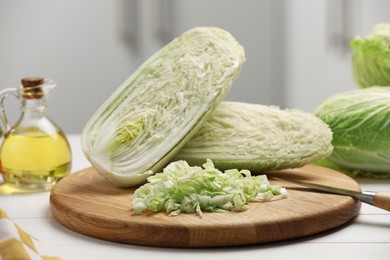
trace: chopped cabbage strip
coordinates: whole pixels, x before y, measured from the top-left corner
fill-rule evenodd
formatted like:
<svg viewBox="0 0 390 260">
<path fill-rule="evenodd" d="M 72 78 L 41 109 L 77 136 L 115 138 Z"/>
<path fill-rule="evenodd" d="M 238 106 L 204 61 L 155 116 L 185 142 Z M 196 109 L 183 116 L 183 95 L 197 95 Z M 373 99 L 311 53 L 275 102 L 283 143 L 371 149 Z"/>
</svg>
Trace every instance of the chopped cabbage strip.
<svg viewBox="0 0 390 260">
<path fill-rule="evenodd" d="M 286 189 L 278 185 L 270 185 L 266 175 L 252 176 L 250 171 L 246 170 L 231 169 L 223 172 L 215 168 L 213 163 L 209 158 L 203 167 L 195 166 L 190 166 L 187 162 L 182 160 L 170 163 L 163 171 L 147 178 L 147 183 L 141 186 L 135 191 L 132 203 L 134 212 L 138 215 L 145 210 L 149 210 L 155 212 L 165 211 L 170 216 L 176 216 L 182 212 L 191 213 L 196 213 L 202 218 L 202 210 L 213 212 L 226 212 L 230 210 L 241 211 L 247 210 L 249 201 L 269 201 L 276 198 L 283 198 L 287 196 Z"/>
</svg>

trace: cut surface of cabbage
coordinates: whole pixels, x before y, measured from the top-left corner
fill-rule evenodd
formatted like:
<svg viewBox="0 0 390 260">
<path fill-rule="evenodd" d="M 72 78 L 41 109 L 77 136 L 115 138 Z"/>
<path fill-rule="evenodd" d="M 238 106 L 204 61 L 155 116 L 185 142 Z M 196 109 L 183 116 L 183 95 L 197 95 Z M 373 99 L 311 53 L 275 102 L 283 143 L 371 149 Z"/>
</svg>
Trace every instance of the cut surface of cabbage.
<svg viewBox="0 0 390 260">
<path fill-rule="evenodd" d="M 245 59 L 244 49 L 228 32 L 220 28 L 208 27 L 200 27 L 189 30 L 175 39 L 150 58 L 121 85 L 104 103 L 88 121 L 82 132 L 81 143 L 84 153 L 93 166 L 113 184 L 119 186 L 134 186 L 145 182 L 147 177 L 157 171 L 161 170 L 175 153 L 196 131 L 201 124 L 227 94 L 233 82 L 238 76 Z"/>
<path fill-rule="evenodd" d="M 363 175 L 371 177 L 381 177 L 385 176 L 389 177 L 390 167 L 390 87 L 377 87 L 373 87 L 339 93 L 325 99 L 316 109 L 314 113 L 325 122 L 329 125 L 333 132 L 333 142 L 334 150 L 331 156 L 326 159 L 347 169 L 356 170 L 352 175 Z"/>
<path fill-rule="evenodd" d="M 232 168 L 247 169 L 254 171 L 260 171 L 293 168 L 300 167 L 304 165 L 324 158 L 331 154 L 333 147 L 331 143 L 332 139 L 332 133 L 329 127 L 322 121 L 312 114 L 295 109 L 288 109 L 282 110 L 275 106 L 269 106 L 237 102 L 223 101 L 214 111 L 210 118 L 204 123 L 200 129 L 175 156 L 174 160 L 185 160 L 194 165 L 199 165 L 209 157 L 218 169 L 228 169 Z"/>
</svg>

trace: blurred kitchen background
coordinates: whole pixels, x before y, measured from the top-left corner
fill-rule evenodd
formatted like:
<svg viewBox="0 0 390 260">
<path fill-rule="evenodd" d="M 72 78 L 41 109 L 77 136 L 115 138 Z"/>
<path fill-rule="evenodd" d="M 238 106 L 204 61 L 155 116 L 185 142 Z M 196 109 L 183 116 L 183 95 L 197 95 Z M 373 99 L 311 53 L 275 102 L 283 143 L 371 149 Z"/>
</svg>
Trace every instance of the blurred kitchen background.
<svg viewBox="0 0 390 260">
<path fill-rule="evenodd" d="M 41 76 L 55 80 L 58 86 L 51 93 L 48 102 L 48 114 L 67 133 L 80 133 L 87 120 L 102 103 L 151 55 L 171 40 L 190 28 L 198 26 L 217 26 L 227 30 L 245 47 L 247 61 L 238 80 L 234 84 L 227 99 L 231 100 L 279 106 L 283 108 L 298 108 L 311 113 L 324 98 L 336 93 L 357 88 L 353 80 L 350 64 L 352 53 L 348 46 L 351 39 L 358 35 L 365 36 L 376 23 L 390 22 L 390 1 L 381 0 L 173 0 L 20 0 L 0 0 L 0 89 L 19 86 L 21 77 L 32 76 Z M 17 118 L 19 106 L 16 100 L 8 99 L 6 104 L 11 122 Z"/>
</svg>

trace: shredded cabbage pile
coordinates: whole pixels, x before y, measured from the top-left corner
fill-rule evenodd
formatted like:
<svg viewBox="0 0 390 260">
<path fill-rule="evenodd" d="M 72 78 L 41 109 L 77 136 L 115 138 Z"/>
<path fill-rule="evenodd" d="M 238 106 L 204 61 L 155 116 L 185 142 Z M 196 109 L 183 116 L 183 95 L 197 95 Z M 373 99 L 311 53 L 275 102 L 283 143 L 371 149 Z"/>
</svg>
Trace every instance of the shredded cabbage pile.
<svg viewBox="0 0 390 260">
<path fill-rule="evenodd" d="M 191 213 L 196 213 L 202 218 L 202 210 L 213 212 L 226 212 L 230 210 L 243 211 L 247 209 L 249 201 L 269 201 L 277 196 L 283 198 L 287 196 L 287 191 L 279 185 L 271 185 L 265 175 L 252 176 L 250 171 L 233 169 L 222 172 L 214 167 L 213 163 L 209 158 L 203 167 L 195 166 L 191 167 L 186 161 L 178 161 L 170 163 L 163 171 L 147 178 L 148 183 L 141 186 L 135 191 L 132 203 L 135 213 L 139 214 L 146 209 L 155 212 L 165 211 L 170 216 L 176 216 L 182 212 Z"/>
</svg>

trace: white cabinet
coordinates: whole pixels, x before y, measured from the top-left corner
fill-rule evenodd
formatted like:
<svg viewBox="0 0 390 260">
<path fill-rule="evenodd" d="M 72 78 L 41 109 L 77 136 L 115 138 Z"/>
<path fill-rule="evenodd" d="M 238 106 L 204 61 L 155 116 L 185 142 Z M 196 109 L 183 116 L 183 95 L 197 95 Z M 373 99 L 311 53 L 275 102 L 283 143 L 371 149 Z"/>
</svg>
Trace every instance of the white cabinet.
<svg viewBox="0 0 390 260">
<path fill-rule="evenodd" d="M 0 5 L 0 89 L 19 86 L 19 79 L 26 76 L 42 76 L 54 79 L 59 87 L 53 91 L 49 100 L 49 115 L 68 133 L 78 133 L 92 114 L 113 91 L 146 59 L 174 37 L 193 27 L 200 26 L 217 26 L 228 30 L 245 47 L 247 60 L 227 99 L 231 100 L 299 108 L 311 112 L 323 98 L 337 92 L 355 88 L 349 63 L 351 52 L 342 54 L 329 48 L 327 26 L 329 19 L 328 5 L 332 2 L 353 5 L 355 11 L 354 25 L 358 26 L 353 33 L 366 34 L 373 24 L 390 18 L 387 12 L 390 1 L 346 0 L 191 0 L 66 0 L 1 0 Z"/>
<path fill-rule="evenodd" d="M 42 76 L 54 79 L 58 84 L 58 88 L 53 91 L 49 100 L 49 114 L 68 133 L 79 133 L 86 121 L 105 99 L 146 59 L 174 37 L 195 26 L 217 26 L 227 29 L 239 40 L 246 49 L 247 63 L 227 99 L 258 103 L 272 104 L 284 102 L 283 80 L 283 43 L 277 38 L 282 36 L 282 15 L 277 14 L 283 11 L 282 5 L 273 1 L 239 0 L 190 1 L 180 0 L 117 0 L 113 1 L 97 0 L 70 1 L 42 0 L 31 1 L 25 0 L 2 0 L 0 4 L 0 33 L 2 37 L 0 44 L 0 74 L 2 81 L 0 88 L 15 87 L 19 84 L 19 79 L 25 76 Z"/>
<path fill-rule="evenodd" d="M 375 24 L 383 22 L 390 23 L 390 1 L 382 0 L 319 0 L 315 1 L 307 0 L 291 0 L 285 2 L 287 11 L 286 22 L 286 71 L 285 76 L 286 106 L 298 108 L 311 112 L 317 107 L 322 100 L 329 96 L 340 92 L 357 89 L 357 86 L 353 78 L 351 65 L 352 51 L 349 47 L 350 40 L 357 35 L 366 36 Z"/>
<path fill-rule="evenodd" d="M 0 67 L 1 89 L 19 86 L 21 77 L 32 76 L 40 76 L 50 78 L 57 82 L 58 87 L 51 92 L 48 102 L 48 111 L 52 118 L 67 133 L 79 133 L 87 120 L 103 101 L 135 70 L 139 63 L 136 50 L 128 48 L 124 40 L 121 12 L 122 8 L 122 1 L 91 0 L 70 0 L 66 1 L 56 0 L 38 0 L 34 1 L 24 0 L 1 0 L 0 5 Z M 15 110 L 10 111 L 10 117 L 14 118 L 13 114 L 20 113 Z"/>
<path fill-rule="evenodd" d="M 244 1 L 238 0 L 199 0 L 195 1 L 191 0 L 139 0 L 127 4 L 127 8 L 136 18 L 132 20 L 139 24 L 136 28 L 143 28 L 138 31 L 138 43 L 142 42 L 139 52 L 143 53 L 145 59 L 173 38 L 194 27 L 203 26 L 216 26 L 227 30 L 244 46 L 247 59 L 240 76 L 233 86 L 227 98 L 231 100 L 267 104 L 274 104 L 283 105 L 285 100 L 283 76 L 284 70 L 284 5 L 283 1 L 262 0 L 248 0 Z M 128 31 L 134 31 L 133 26 L 129 20 Z"/>
</svg>

